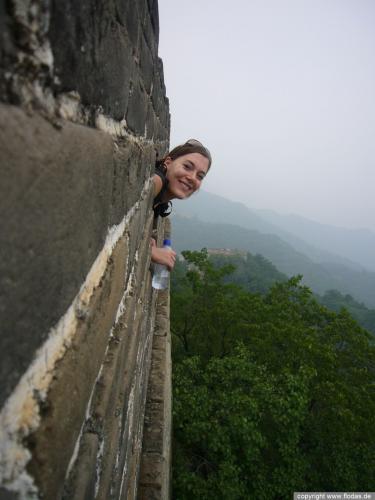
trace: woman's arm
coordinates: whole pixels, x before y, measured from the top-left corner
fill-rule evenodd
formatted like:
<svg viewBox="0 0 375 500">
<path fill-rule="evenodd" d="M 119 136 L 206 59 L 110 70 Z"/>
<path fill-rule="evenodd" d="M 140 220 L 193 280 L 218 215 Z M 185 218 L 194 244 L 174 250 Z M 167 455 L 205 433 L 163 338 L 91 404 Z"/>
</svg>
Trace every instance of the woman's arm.
<svg viewBox="0 0 375 500">
<path fill-rule="evenodd" d="M 171 271 L 175 265 L 176 253 L 173 249 L 168 248 L 157 248 L 155 239 L 151 238 L 151 261 L 159 264 L 166 265 L 169 270 Z M 154 191 L 154 197 L 156 197 L 160 192 L 162 190 L 163 184 L 162 178 L 158 175 L 153 175 Z"/>
<path fill-rule="evenodd" d="M 160 192 L 162 188 L 163 184 L 161 177 L 158 175 L 153 175 L 154 191 L 154 197 L 156 197 Z"/>
</svg>

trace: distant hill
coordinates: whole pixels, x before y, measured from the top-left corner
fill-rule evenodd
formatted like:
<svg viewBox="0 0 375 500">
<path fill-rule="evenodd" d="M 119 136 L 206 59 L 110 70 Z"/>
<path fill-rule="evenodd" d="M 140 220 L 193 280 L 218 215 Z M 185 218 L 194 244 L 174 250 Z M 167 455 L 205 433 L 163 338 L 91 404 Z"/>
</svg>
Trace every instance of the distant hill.
<svg viewBox="0 0 375 500">
<path fill-rule="evenodd" d="M 276 235 L 315 262 L 320 263 L 325 262 L 330 263 L 341 264 L 354 270 L 360 270 L 367 266 L 369 259 L 359 260 L 351 260 L 346 256 L 345 252 L 340 250 L 340 247 L 335 248 L 335 252 L 324 249 L 324 244 L 319 244 L 319 239 L 316 237 L 313 243 L 305 241 L 301 236 L 288 230 L 286 227 L 277 224 L 277 218 L 272 219 L 269 211 L 252 210 L 242 203 L 234 202 L 220 196 L 203 191 L 198 195 L 182 202 L 176 202 L 174 205 L 174 213 L 178 215 L 182 215 L 190 217 L 195 216 L 201 220 L 206 222 L 235 224 L 251 230 L 256 230 L 262 233 Z M 349 238 L 353 238 L 353 234 L 348 230 L 347 234 L 343 229 L 345 235 Z M 347 245 L 343 242 L 341 246 L 343 248 Z M 375 245 L 374 250 L 373 256 L 375 256 Z M 305 220 L 307 223 L 312 221 Z"/>
<path fill-rule="evenodd" d="M 367 229 L 350 229 L 322 224 L 296 215 L 281 215 L 273 211 L 267 210 L 256 210 L 256 213 L 266 221 L 302 239 L 309 244 L 319 247 L 327 251 L 339 254 L 347 258 L 360 263 L 370 270 L 375 271 L 375 233 Z"/>
<path fill-rule="evenodd" d="M 375 307 L 375 273 L 355 269 L 355 266 L 347 267 L 341 263 L 337 264 L 328 262 L 321 264 L 315 262 L 309 257 L 298 251 L 279 237 L 273 234 L 265 234 L 255 230 L 250 230 L 235 224 L 215 224 L 202 221 L 195 217 L 185 217 L 174 215 L 172 220 L 173 226 L 173 245 L 178 252 L 186 249 L 199 250 L 204 247 L 211 248 L 231 248 L 249 251 L 252 255 L 261 254 L 275 265 L 277 269 L 288 276 L 303 274 L 303 282 L 310 286 L 314 292 L 323 295 L 327 290 L 336 289 L 342 293 L 351 295 L 365 304 L 369 307 Z M 234 219 L 238 225 L 238 219 Z"/>
</svg>

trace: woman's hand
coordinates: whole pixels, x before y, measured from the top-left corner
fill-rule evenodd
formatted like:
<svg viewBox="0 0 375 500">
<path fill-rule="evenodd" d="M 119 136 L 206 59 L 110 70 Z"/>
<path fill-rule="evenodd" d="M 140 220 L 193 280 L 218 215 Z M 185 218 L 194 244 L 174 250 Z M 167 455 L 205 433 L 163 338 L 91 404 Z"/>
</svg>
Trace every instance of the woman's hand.
<svg viewBox="0 0 375 500">
<path fill-rule="evenodd" d="M 164 265 L 166 265 L 169 271 L 171 271 L 175 264 L 176 257 L 176 253 L 173 249 L 169 248 L 158 248 L 154 239 L 151 237 L 151 258 L 152 262 Z"/>
</svg>

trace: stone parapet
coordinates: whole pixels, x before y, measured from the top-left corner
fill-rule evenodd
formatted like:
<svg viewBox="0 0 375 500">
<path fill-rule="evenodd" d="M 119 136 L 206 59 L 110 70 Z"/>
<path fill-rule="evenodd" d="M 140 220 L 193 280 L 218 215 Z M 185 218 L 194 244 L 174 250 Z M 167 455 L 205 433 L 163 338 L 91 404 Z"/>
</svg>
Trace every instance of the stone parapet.
<svg viewBox="0 0 375 500">
<path fill-rule="evenodd" d="M 162 500 L 169 497 L 171 464 L 171 445 L 172 413 L 171 408 L 172 396 L 171 377 L 172 373 L 171 358 L 171 344 L 169 310 L 169 290 L 158 292 L 156 307 L 156 321 L 153 340 L 151 369 L 147 393 L 141 467 L 139 486 L 139 500 L 145 500 L 149 499 Z"/>
<path fill-rule="evenodd" d="M 157 2 L 151 0 L 102 2 L 102 6 L 93 0 L 31 2 L 27 0 L 0 1 L 0 160 L 2 181 L 0 185 L 0 377 L 0 498 L 132 499 L 137 498 L 146 400 L 151 362 L 157 297 L 150 287 L 150 238 L 153 220 L 151 207 L 153 198 L 152 169 L 156 157 L 167 151 L 169 136 L 169 113 L 163 78 L 162 64 L 157 54 L 158 22 Z M 165 224 L 159 223 L 159 234 L 163 233 Z"/>
</svg>

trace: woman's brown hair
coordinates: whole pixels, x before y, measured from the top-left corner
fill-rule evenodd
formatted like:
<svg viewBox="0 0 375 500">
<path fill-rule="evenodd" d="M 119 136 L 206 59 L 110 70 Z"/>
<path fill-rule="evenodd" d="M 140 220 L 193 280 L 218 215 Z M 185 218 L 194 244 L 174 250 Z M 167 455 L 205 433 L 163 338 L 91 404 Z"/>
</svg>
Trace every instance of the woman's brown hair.
<svg viewBox="0 0 375 500">
<path fill-rule="evenodd" d="M 173 160 L 185 155 L 193 153 L 198 153 L 207 158 L 209 163 L 208 166 L 208 171 L 210 167 L 212 162 L 211 154 L 208 149 L 204 147 L 202 143 L 194 139 L 190 139 L 182 145 L 179 145 L 172 149 L 166 156 L 166 157 L 161 160 L 157 161 L 157 164 L 162 165 L 167 157 L 171 158 Z"/>
</svg>

